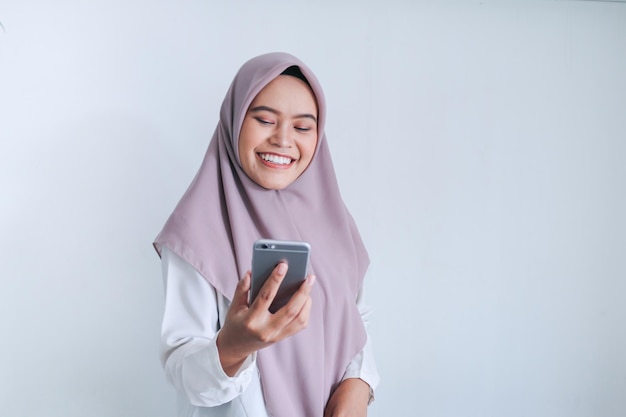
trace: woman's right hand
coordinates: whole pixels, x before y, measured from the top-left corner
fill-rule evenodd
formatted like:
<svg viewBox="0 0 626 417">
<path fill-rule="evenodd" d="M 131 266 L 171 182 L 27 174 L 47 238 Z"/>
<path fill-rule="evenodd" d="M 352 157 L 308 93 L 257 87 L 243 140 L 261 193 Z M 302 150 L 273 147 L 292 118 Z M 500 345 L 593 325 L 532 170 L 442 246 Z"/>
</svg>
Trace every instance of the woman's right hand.
<svg viewBox="0 0 626 417">
<path fill-rule="evenodd" d="M 234 376 L 249 355 L 261 349 L 288 337 L 307 327 L 311 306 L 310 290 L 316 278 L 310 274 L 287 304 L 274 313 L 269 312 L 269 308 L 287 271 L 287 264 L 281 262 L 276 267 L 261 289 L 257 297 L 252 304 L 248 306 L 248 295 L 250 287 L 251 273 L 247 272 L 237 286 L 223 326 L 216 341 L 223 370 L 230 376 Z"/>
</svg>

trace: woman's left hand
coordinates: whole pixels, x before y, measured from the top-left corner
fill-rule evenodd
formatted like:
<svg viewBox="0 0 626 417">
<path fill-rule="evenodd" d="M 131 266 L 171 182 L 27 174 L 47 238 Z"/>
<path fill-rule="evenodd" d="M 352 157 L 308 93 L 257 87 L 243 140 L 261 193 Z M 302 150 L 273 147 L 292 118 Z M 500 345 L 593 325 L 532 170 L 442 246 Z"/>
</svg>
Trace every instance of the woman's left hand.
<svg viewBox="0 0 626 417">
<path fill-rule="evenodd" d="M 370 394 L 370 388 L 368 384 L 359 378 L 350 378 L 341 382 L 329 399 L 324 413 L 324 417 L 366 417 Z"/>
</svg>

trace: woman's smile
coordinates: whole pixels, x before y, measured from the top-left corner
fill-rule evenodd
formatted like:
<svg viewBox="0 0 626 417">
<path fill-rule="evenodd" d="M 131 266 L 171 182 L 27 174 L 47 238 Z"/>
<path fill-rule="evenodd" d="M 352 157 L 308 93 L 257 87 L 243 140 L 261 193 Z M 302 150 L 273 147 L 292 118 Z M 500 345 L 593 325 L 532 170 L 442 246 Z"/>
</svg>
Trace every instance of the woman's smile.
<svg viewBox="0 0 626 417">
<path fill-rule="evenodd" d="M 257 154 L 263 164 L 271 168 L 279 168 L 283 169 L 291 167 L 296 160 L 289 157 L 280 155 L 272 153 L 265 153 L 259 152 Z"/>
</svg>

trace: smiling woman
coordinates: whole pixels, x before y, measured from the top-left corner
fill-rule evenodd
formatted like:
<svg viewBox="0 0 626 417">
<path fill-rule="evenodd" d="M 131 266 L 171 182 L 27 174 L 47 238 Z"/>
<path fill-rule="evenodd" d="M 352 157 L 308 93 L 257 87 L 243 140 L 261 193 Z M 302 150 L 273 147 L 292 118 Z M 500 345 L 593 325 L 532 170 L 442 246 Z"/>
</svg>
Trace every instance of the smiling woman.
<svg viewBox="0 0 626 417">
<path fill-rule="evenodd" d="M 317 106 L 314 94 L 308 84 L 296 77 L 281 74 L 267 85 L 254 99 L 244 119 L 239 139 L 239 156 L 242 168 L 251 179 L 264 188 L 278 190 L 285 188 L 301 175 L 312 160 L 317 144 Z"/>
<path fill-rule="evenodd" d="M 378 377 L 366 330 L 370 313 L 363 296 L 363 280 L 370 260 L 357 228 L 340 195 L 324 131 L 325 102 L 323 92 L 313 73 L 301 62 L 288 54 L 274 53 L 253 58 L 240 69 L 222 105 L 220 121 L 198 174 L 154 243 L 162 258 L 166 296 L 162 333 L 162 361 L 169 380 L 179 390 L 179 416 L 241 416 L 310 417 L 347 415 L 365 417 Z M 309 242 L 311 247 L 310 274 L 284 307 L 273 313 L 268 310 L 289 267 L 279 262 L 253 302 L 248 302 L 253 242 L 261 238 Z"/>
</svg>

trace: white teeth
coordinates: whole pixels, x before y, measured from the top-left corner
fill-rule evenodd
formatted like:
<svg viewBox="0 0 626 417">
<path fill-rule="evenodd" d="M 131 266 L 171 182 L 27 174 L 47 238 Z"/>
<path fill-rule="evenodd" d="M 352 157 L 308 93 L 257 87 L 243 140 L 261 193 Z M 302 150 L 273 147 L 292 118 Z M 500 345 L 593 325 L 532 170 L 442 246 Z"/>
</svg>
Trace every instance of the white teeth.
<svg viewBox="0 0 626 417">
<path fill-rule="evenodd" d="M 260 156 L 263 159 L 269 162 L 276 164 L 286 165 L 290 163 L 291 163 L 292 159 L 287 157 L 280 156 L 271 154 L 267 154 L 261 153 Z"/>
</svg>

